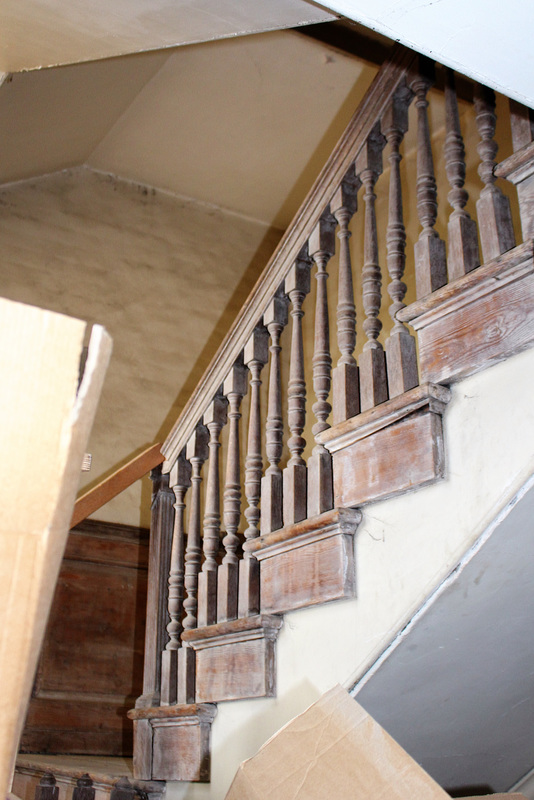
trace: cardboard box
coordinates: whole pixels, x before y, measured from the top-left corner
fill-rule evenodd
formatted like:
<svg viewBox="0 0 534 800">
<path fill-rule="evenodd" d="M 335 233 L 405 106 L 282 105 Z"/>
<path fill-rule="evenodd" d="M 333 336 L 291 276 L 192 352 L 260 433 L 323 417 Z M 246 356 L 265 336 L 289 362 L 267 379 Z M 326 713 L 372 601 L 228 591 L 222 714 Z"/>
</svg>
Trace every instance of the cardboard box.
<svg viewBox="0 0 534 800">
<path fill-rule="evenodd" d="M 450 800 L 449 796 L 342 687 L 338 686 L 328 692 L 302 714 L 291 721 L 261 747 L 255 756 L 240 765 L 225 800 L 342 800 Z M 523 795 L 493 795 L 491 799 L 524 800 Z"/>
</svg>

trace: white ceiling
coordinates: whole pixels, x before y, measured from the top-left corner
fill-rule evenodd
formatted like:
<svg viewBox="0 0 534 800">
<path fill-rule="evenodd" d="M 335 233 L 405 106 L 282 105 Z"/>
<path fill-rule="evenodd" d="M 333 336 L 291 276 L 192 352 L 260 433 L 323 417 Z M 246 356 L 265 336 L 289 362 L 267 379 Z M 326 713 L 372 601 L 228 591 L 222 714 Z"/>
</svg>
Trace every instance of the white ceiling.
<svg viewBox="0 0 534 800">
<path fill-rule="evenodd" d="M 0 5 L 0 72 L 12 72 L 97 59 L 277 29 L 330 20 L 336 15 L 305 0 L 179 0 L 54 0 L 4 0 Z"/>
<path fill-rule="evenodd" d="M 534 28 L 534 3 L 530 0 L 511 0 L 489 3 L 485 0 L 439 0 L 425 2 L 418 0 L 346 0 L 322 0 L 322 5 L 408 46 L 489 86 L 534 108 L 534 49 L 532 45 L 532 32 Z"/>
<path fill-rule="evenodd" d="M 82 164 L 138 182 L 229 209 L 280 228 L 286 227 L 333 147 L 376 72 L 376 67 L 293 31 L 274 32 L 113 59 L 16 74 L 0 88 L 0 139 L 2 143 L 0 183 L 12 182 Z"/>
</svg>

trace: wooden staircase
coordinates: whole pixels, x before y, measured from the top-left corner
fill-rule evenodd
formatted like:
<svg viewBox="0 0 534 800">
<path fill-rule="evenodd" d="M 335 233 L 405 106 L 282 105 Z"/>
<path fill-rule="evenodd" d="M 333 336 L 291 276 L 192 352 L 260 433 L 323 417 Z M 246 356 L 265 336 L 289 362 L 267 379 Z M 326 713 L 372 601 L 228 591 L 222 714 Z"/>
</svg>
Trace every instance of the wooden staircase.
<svg viewBox="0 0 534 800">
<path fill-rule="evenodd" d="M 450 396 L 449 385 L 534 344 L 534 233 L 533 124 L 530 110 L 512 104 L 510 115 L 514 153 L 495 170 L 495 97 L 491 90 L 476 85 L 466 115 L 473 115 L 480 136 L 478 171 L 482 182 L 473 219 L 465 183 L 474 155 L 465 156 L 454 77 L 450 70 L 437 69 L 427 60 L 399 47 L 388 58 L 163 446 L 164 465 L 152 472 L 154 485 L 143 693 L 130 713 L 135 729 L 134 773 L 137 779 L 209 781 L 210 729 L 218 701 L 273 696 L 276 691 L 275 642 L 286 611 L 355 596 L 355 538 L 364 505 L 430 484 L 443 477 L 446 463 L 442 419 Z M 509 198 L 496 183 L 496 173 L 516 185 L 523 242 L 516 245 Z M 433 152 L 443 138 L 440 154 L 448 184 L 449 215 L 437 201 L 443 190 Z M 445 132 L 431 130 L 428 106 L 444 97 Z M 381 242 L 386 241 L 390 307 L 384 309 Z M 401 170 L 402 142 L 417 152 L 413 172 Z M 417 242 L 409 235 L 416 213 L 421 227 Z M 315 394 L 311 416 L 305 408 L 310 386 Z M 330 336 L 329 319 L 336 313 L 337 340 Z M 328 290 L 328 272 L 337 288 L 337 304 Z M 243 499 L 246 530 L 239 534 Z M 350 226 L 359 233 L 349 246 Z"/>
</svg>

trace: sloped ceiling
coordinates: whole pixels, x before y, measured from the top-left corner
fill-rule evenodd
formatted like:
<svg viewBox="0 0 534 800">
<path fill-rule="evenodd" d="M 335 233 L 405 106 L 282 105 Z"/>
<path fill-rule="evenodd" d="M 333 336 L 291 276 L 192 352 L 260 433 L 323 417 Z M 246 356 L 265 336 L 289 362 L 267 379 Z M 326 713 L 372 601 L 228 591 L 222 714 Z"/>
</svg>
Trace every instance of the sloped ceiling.
<svg viewBox="0 0 534 800">
<path fill-rule="evenodd" d="M 285 28 L 333 19 L 335 15 L 311 2 L 304 0 L 190 0 L 109 0 L 4 0 L 0 6 L 0 72 L 12 72 L 97 59 L 270 30 Z"/>
<path fill-rule="evenodd" d="M 0 162 L 0 183 L 12 182 L 82 164 L 180 195 L 208 202 L 281 228 L 288 224 L 376 72 L 376 67 L 293 31 L 279 31 L 108 60 L 17 74 L 0 88 L 0 137 L 3 153 Z"/>
</svg>

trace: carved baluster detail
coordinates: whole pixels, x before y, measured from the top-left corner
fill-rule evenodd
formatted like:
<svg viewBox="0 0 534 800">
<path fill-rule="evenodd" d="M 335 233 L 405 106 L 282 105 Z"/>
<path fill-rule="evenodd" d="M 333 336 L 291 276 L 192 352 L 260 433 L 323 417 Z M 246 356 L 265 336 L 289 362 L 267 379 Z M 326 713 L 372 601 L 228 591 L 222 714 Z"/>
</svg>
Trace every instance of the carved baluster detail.
<svg viewBox="0 0 534 800">
<path fill-rule="evenodd" d="M 515 242 L 509 200 L 495 183 L 496 179 L 494 174 L 495 162 L 498 146 L 494 139 L 496 123 L 495 104 L 495 93 L 487 87 L 477 85 L 475 89 L 474 103 L 477 126 L 481 140 L 477 148 L 481 161 L 478 170 L 479 175 L 484 185 L 476 204 L 483 257 L 485 264 L 515 246 Z"/>
<path fill-rule="evenodd" d="M 281 392 L 280 335 L 288 320 L 287 298 L 281 293 L 274 297 L 264 314 L 264 323 L 268 330 L 271 338 L 270 353 L 268 412 L 266 426 L 266 453 L 269 465 L 261 482 L 261 534 L 267 533 L 282 527 L 282 472 L 279 466 L 283 447 L 283 426 Z"/>
<path fill-rule="evenodd" d="M 200 569 L 202 548 L 201 543 L 201 488 L 202 478 L 201 473 L 202 467 L 208 456 L 207 442 L 208 438 L 208 431 L 203 425 L 199 423 L 186 446 L 186 459 L 191 463 L 191 489 L 187 543 L 185 554 L 184 583 L 185 587 L 185 598 L 183 604 L 185 615 L 183 622 L 183 630 L 191 630 L 197 627 L 198 599 L 198 576 Z M 194 652 L 188 647 L 181 647 L 178 652 L 178 703 L 190 703 L 195 701 L 195 678 L 194 671 L 195 663 Z"/>
<path fill-rule="evenodd" d="M 183 609 L 184 589 L 184 527 L 185 495 L 191 483 L 191 466 L 182 452 L 170 472 L 170 482 L 176 498 L 175 504 L 174 527 L 168 583 L 168 612 L 170 619 L 167 628 L 169 639 L 162 654 L 161 705 L 169 705 L 177 702 L 178 668 L 178 651 L 181 645 L 180 638 L 183 629 L 181 618 Z"/>
<path fill-rule="evenodd" d="M 340 357 L 332 373 L 333 385 L 333 423 L 336 424 L 357 415 L 360 411 L 359 386 L 359 375 L 357 363 L 353 355 L 356 342 L 356 313 L 349 241 L 351 234 L 348 227 L 351 219 L 357 209 L 357 192 L 361 182 L 351 174 L 346 176 L 339 188 L 335 193 L 330 204 L 331 212 L 339 226 L 337 234 L 340 242 L 337 317 L 337 334 Z"/>
<path fill-rule="evenodd" d="M 419 57 L 419 73 L 413 77 L 410 86 L 416 97 L 415 101 L 418 122 L 417 139 L 417 202 L 418 214 L 422 229 L 415 247 L 416 289 L 418 298 L 428 295 L 446 283 L 446 260 L 445 245 L 434 228 L 437 216 L 437 194 L 427 109 L 428 105 L 427 94 L 434 81 L 434 70 L 432 62 L 423 57 Z"/>
<path fill-rule="evenodd" d="M 244 361 L 250 372 L 250 408 L 248 432 L 247 453 L 245 463 L 245 490 L 248 506 L 244 511 L 248 526 L 245 532 L 245 540 L 251 540 L 259 536 L 259 523 L 260 517 L 259 504 L 261 493 L 262 460 L 261 445 L 261 413 L 260 400 L 261 372 L 268 360 L 268 331 L 261 325 L 255 329 L 244 350 Z M 244 556 L 239 565 L 239 618 L 259 613 L 259 563 L 251 553 L 245 551 Z"/>
<path fill-rule="evenodd" d="M 93 781 L 87 772 L 77 779 L 76 786 L 73 790 L 72 795 L 72 800 L 94 800 L 95 796 L 95 790 Z"/>
<path fill-rule="evenodd" d="M 363 305 L 366 317 L 363 323 L 363 329 L 367 338 L 359 360 L 360 380 L 360 395 L 361 411 L 367 410 L 387 400 L 387 382 L 384 350 L 378 339 L 382 326 L 379 316 L 381 301 L 381 271 L 378 261 L 378 245 L 375 203 L 376 199 L 375 184 L 382 171 L 382 153 L 385 143 L 378 123 L 373 129 L 366 143 L 358 155 L 356 162 L 356 171 L 364 187 L 365 219 L 364 242 L 364 263 L 362 271 L 362 283 Z"/>
<path fill-rule="evenodd" d="M 242 400 L 247 390 L 247 373 L 241 358 L 234 366 L 223 385 L 223 392 L 228 401 L 229 432 L 224 497 L 224 524 L 226 532 L 223 542 L 225 553 L 222 563 L 218 571 L 218 621 L 236 619 L 238 614 L 238 581 L 239 561 L 237 553 L 241 541 L 237 535 L 241 513 L 241 490 L 239 421 L 241 417 L 240 409 Z"/>
<path fill-rule="evenodd" d="M 315 316 L 314 354 L 312 359 L 313 371 L 313 387 L 317 400 L 311 408 L 317 420 L 311 430 L 315 436 L 329 427 L 327 419 L 332 407 L 328 401 L 331 384 L 331 369 L 332 361 L 330 351 L 327 281 L 328 275 L 326 267 L 335 250 L 335 220 L 327 213 L 323 217 L 311 235 L 308 244 L 309 254 L 317 266 L 316 274 L 317 286 Z M 333 504 L 332 463 L 331 456 L 322 444 L 317 444 L 308 462 L 308 517 L 312 517 L 331 509 Z"/>
<path fill-rule="evenodd" d="M 464 187 L 466 170 L 465 151 L 460 125 L 457 98 L 455 89 L 454 72 L 447 68 L 445 90 L 446 118 L 447 131 L 444 148 L 447 175 L 451 188 L 447 198 L 453 210 L 449 218 L 448 229 L 448 276 L 450 280 L 460 277 L 479 265 L 480 261 L 476 223 L 471 218 L 465 209 L 468 198 L 468 194 Z"/>
<path fill-rule="evenodd" d="M 388 159 L 390 164 L 389 211 L 387 233 L 387 265 L 391 281 L 388 287 L 388 292 L 392 301 L 389 312 L 395 324 L 386 342 L 386 351 L 388 390 L 389 397 L 397 396 L 418 385 L 418 376 L 415 341 L 404 324 L 396 319 L 396 313 L 405 307 L 404 299 L 407 287 L 402 280 L 405 267 L 405 251 L 406 237 L 404 224 L 400 167 L 401 158 L 400 147 L 408 127 L 408 108 L 413 94 L 406 87 L 402 87 L 395 95 L 382 120 L 382 130 L 390 149 Z"/>
<path fill-rule="evenodd" d="M 56 783 L 56 779 L 51 772 L 45 772 L 38 785 L 35 787 L 34 800 L 58 800 L 59 792 L 59 788 Z"/>
<path fill-rule="evenodd" d="M 302 455 L 306 443 L 302 435 L 305 424 L 306 386 L 305 377 L 302 326 L 302 305 L 306 296 L 310 290 L 310 260 L 302 255 L 293 265 L 285 282 L 285 291 L 291 302 L 292 331 L 289 382 L 288 383 L 288 422 L 290 433 L 288 444 L 290 458 L 287 466 L 283 472 L 283 519 L 284 525 L 292 524 L 307 518 L 307 467 Z"/>
<path fill-rule="evenodd" d="M 208 474 L 207 478 L 203 527 L 203 544 L 204 562 L 199 577 L 198 627 L 217 623 L 217 559 L 220 543 L 220 465 L 219 450 L 221 445 L 220 440 L 220 433 L 227 419 L 227 403 L 224 397 L 217 395 L 212 402 L 204 415 L 203 420 L 209 432 L 208 451 Z"/>
</svg>

